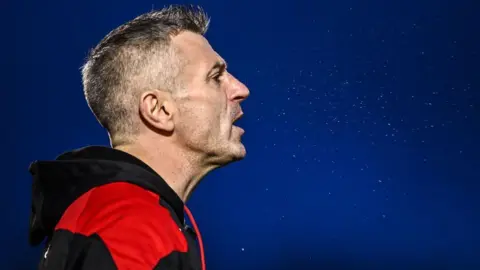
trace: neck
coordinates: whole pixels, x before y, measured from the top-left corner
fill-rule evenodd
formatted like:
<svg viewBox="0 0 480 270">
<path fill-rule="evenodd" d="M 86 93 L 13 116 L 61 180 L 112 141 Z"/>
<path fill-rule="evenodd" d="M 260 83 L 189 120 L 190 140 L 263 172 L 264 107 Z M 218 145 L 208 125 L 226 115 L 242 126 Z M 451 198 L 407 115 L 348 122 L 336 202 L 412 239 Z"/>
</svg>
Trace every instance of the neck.
<svg viewBox="0 0 480 270">
<path fill-rule="evenodd" d="M 157 147 L 144 144 L 139 140 L 131 144 L 127 144 L 114 147 L 115 149 L 123 151 L 132 155 L 143 161 L 162 177 L 167 183 L 176 193 L 184 203 L 188 200 L 191 194 L 203 177 L 212 169 L 202 165 L 200 158 L 197 158 L 193 155 L 179 149 L 170 144 L 166 144 Z"/>
</svg>

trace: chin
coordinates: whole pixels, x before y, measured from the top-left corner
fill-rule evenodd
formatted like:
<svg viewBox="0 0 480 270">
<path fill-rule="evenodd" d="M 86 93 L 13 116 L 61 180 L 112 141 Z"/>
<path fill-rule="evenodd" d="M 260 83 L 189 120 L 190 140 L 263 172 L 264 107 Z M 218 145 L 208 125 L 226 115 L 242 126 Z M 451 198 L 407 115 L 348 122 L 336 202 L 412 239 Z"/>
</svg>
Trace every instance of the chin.
<svg viewBox="0 0 480 270">
<path fill-rule="evenodd" d="M 222 167 L 233 162 L 241 160 L 245 158 L 246 154 L 246 149 L 244 145 L 241 141 L 241 137 L 243 133 L 243 129 L 234 126 L 222 138 L 213 143 L 209 145 L 213 147 L 208 151 L 212 162 L 218 166 Z"/>
<path fill-rule="evenodd" d="M 225 151 L 224 151 L 223 155 L 219 155 L 223 157 L 219 159 L 222 166 L 237 161 L 244 159 L 246 155 L 246 150 L 243 144 L 238 142 L 237 142 L 233 144 L 227 149 L 229 150 Z"/>
<path fill-rule="evenodd" d="M 234 160 L 239 160 L 243 159 L 246 155 L 246 149 L 244 145 L 240 143 L 237 145 L 233 155 L 234 156 Z"/>
</svg>

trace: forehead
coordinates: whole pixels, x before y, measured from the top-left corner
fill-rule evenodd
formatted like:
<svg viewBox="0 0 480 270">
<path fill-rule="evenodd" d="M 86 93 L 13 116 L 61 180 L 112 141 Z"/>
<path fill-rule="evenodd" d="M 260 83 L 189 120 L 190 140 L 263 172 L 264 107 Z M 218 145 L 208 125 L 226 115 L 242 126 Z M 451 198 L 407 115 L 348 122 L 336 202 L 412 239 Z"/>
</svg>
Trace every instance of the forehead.
<svg viewBox="0 0 480 270">
<path fill-rule="evenodd" d="M 207 39 L 201 35 L 193 33 L 194 32 L 184 31 L 179 34 L 172 39 L 172 45 L 176 47 L 180 52 L 182 56 L 189 66 L 195 66 L 195 68 L 210 68 L 212 65 L 212 63 L 221 62 L 225 62 L 211 46 Z"/>
</svg>

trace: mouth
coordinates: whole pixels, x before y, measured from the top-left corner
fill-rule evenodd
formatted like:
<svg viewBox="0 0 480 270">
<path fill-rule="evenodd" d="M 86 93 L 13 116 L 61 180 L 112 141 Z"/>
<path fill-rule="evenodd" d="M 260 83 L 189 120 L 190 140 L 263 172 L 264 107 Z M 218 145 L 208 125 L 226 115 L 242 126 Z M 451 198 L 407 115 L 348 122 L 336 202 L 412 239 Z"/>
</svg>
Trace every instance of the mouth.
<svg viewBox="0 0 480 270">
<path fill-rule="evenodd" d="M 240 110 L 240 111 L 233 120 L 232 123 L 232 127 L 235 129 L 239 130 L 241 135 L 245 133 L 244 129 L 236 125 L 235 126 L 235 122 L 236 122 L 243 117 L 244 114 L 243 111 Z"/>
<path fill-rule="evenodd" d="M 232 124 L 233 124 L 241 118 L 242 118 L 244 114 L 241 110 L 239 114 L 237 114 L 237 116 L 233 119 Z"/>
</svg>

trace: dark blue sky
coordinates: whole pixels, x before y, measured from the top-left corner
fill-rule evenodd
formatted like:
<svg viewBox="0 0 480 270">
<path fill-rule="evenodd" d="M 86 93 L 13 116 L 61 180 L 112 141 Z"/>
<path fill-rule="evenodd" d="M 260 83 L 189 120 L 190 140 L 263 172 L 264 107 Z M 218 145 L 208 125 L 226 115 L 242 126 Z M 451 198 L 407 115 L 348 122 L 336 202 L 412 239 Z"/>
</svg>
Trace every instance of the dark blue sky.
<svg viewBox="0 0 480 270">
<path fill-rule="evenodd" d="M 188 203 L 200 226 L 206 247 L 208 269 L 353 269 L 480 269 L 480 145 L 477 140 L 480 136 L 480 22 L 475 1 L 392 1 L 289 1 L 239 1 L 195 1 L 191 3 L 201 4 L 212 17 L 212 25 L 207 36 L 216 50 L 228 61 L 230 71 L 250 88 L 251 96 L 244 104 L 245 117 L 239 123 L 247 130 L 244 139 L 248 154 L 245 160 L 214 172 L 206 177 Z M 52 159 L 61 152 L 86 145 L 107 145 L 109 140 L 86 106 L 81 87 L 80 68 L 89 49 L 114 27 L 142 13 L 172 2 L 136 1 L 6 1 L 2 2 L 4 32 L 2 46 L 6 63 L 3 67 L 4 124 L 3 141 L 7 150 L 3 169 L 2 210 L 7 216 L 2 225 L 3 238 L 2 269 L 34 269 L 41 249 L 27 246 L 27 234 L 30 203 L 30 180 L 27 167 L 34 159 Z"/>
</svg>

